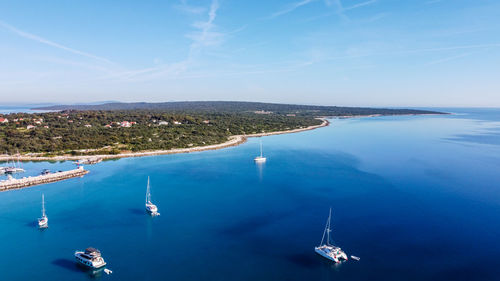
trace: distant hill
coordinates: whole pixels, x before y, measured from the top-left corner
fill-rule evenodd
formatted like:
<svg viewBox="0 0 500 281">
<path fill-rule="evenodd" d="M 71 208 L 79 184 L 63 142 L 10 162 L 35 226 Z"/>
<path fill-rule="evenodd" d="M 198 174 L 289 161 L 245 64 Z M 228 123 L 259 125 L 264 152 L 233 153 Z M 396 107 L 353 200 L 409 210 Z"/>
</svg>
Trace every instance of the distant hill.
<svg viewBox="0 0 500 281">
<path fill-rule="evenodd" d="M 142 102 L 130 103 L 122 103 L 118 102 L 99 104 L 58 105 L 33 108 L 36 110 L 55 110 L 62 111 L 66 110 L 91 111 L 97 110 L 102 111 L 144 110 L 149 111 L 195 112 L 228 112 L 232 113 L 239 112 L 256 112 L 264 114 L 268 113 L 281 114 L 293 114 L 303 116 L 341 116 L 364 115 L 372 115 L 376 114 L 387 115 L 420 114 L 442 114 L 444 113 L 432 111 L 409 109 L 396 109 L 376 108 L 354 107 L 321 106 L 271 103 L 249 102 L 222 101 L 186 101 L 182 102 L 173 102 L 151 103 Z"/>
</svg>

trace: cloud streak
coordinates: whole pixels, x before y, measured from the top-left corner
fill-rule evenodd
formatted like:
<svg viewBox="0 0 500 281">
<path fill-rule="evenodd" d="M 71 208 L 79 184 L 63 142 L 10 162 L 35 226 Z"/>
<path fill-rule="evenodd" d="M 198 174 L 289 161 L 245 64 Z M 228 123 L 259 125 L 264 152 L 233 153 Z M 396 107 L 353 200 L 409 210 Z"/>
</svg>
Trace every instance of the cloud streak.
<svg viewBox="0 0 500 281">
<path fill-rule="evenodd" d="M 425 64 L 425 65 L 429 66 L 443 63 L 451 61 L 468 56 L 472 54 L 472 52 L 468 52 L 470 53 L 465 53 L 458 55 L 445 58 L 429 62 Z"/>
<path fill-rule="evenodd" d="M 296 9 L 316 1 L 317 0 L 304 0 L 302 1 L 293 3 L 287 7 L 282 10 L 276 12 L 270 15 L 268 18 L 269 19 L 275 18 L 289 13 L 295 10 Z"/>
<path fill-rule="evenodd" d="M 185 13 L 192 14 L 199 14 L 203 13 L 206 9 L 204 7 L 200 7 L 196 6 L 188 5 L 187 0 L 181 0 L 181 3 L 178 5 L 174 5 L 174 9 L 175 8 Z"/>
<path fill-rule="evenodd" d="M 342 9 L 344 11 L 352 10 L 355 9 L 366 6 L 373 4 L 377 2 L 377 0 L 371 0 L 369 1 L 368 1 L 356 4 Z"/>
<path fill-rule="evenodd" d="M 109 77 L 108 78 L 124 80 L 131 82 L 144 81 L 159 78 L 177 77 L 181 74 L 186 72 L 192 65 L 196 63 L 196 60 L 202 52 L 204 48 L 218 45 L 223 41 L 226 34 L 213 30 L 216 28 L 215 21 L 219 7 L 219 3 L 218 0 L 212 0 L 211 4 L 208 10 L 208 19 L 205 21 L 195 21 L 192 25 L 196 30 L 185 35 L 185 37 L 191 40 L 188 53 L 186 58 L 177 62 L 161 65 L 154 67 L 147 68 L 128 71 L 116 74 Z M 244 27 L 234 31 L 235 32 L 241 31 Z"/>
<path fill-rule="evenodd" d="M 77 55 L 82 56 L 103 62 L 112 64 L 113 62 L 105 58 L 101 57 L 85 52 L 65 46 L 54 42 L 39 36 L 23 31 L 11 25 L 4 22 L 0 21 L 0 26 L 21 37 L 35 41 L 43 44 L 63 50 Z"/>
</svg>

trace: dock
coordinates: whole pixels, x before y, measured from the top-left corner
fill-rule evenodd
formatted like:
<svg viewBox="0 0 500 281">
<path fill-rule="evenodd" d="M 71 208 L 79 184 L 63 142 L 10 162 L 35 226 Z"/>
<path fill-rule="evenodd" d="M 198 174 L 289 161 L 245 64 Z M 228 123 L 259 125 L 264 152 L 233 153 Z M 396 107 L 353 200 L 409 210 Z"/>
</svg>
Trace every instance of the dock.
<svg viewBox="0 0 500 281">
<path fill-rule="evenodd" d="M 32 177 L 24 177 L 19 179 L 13 178 L 8 179 L 0 181 L 0 191 L 4 191 L 13 189 L 17 189 L 26 187 L 54 182 L 72 178 L 76 177 L 80 177 L 90 172 L 84 169 L 82 165 L 76 169 L 51 173 Z"/>
</svg>

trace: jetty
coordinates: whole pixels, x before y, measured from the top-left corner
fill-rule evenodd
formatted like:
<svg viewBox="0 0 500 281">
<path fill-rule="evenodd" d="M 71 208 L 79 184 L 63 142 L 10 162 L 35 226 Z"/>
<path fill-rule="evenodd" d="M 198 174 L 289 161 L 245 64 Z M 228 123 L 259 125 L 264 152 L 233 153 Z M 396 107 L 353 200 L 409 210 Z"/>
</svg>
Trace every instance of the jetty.
<svg viewBox="0 0 500 281">
<path fill-rule="evenodd" d="M 18 179 L 10 177 L 9 179 L 0 181 L 0 191 L 4 191 L 13 189 L 17 189 L 36 185 L 49 183 L 59 181 L 76 177 L 80 177 L 90 172 L 82 167 L 84 166 L 80 166 L 76 169 L 51 173 L 41 175 L 32 177 L 25 177 Z"/>
</svg>

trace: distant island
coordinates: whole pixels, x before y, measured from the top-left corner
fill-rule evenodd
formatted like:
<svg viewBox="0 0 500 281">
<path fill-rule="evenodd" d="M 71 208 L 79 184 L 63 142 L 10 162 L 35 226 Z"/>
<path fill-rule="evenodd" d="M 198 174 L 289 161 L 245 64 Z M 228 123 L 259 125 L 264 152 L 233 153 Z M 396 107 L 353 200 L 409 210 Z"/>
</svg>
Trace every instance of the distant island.
<svg viewBox="0 0 500 281">
<path fill-rule="evenodd" d="M 111 103 L 96 105 L 63 105 L 33 108 L 37 110 L 49 110 L 53 112 L 37 113 L 16 113 L 0 115 L 0 150 L 10 155 L 19 154 L 28 158 L 66 157 L 76 159 L 82 156 L 97 155 L 107 155 L 113 157 L 155 154 L 156 150 L 166 153 L 173 150 L 184 152 L 219 148 L 244 142 L 245 136 L 255 136 L 304 130 L 326 125 L 327 121 L 319 120 L 323 117 L 344 117 L 382 115 L 443 114 L 439 112 L 421 110 L 299 105 L 249 102 L 207 101 L 192 102 L 136 103 Z"/>
</svg>

